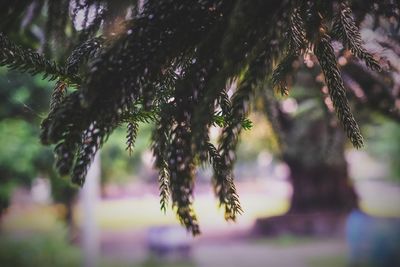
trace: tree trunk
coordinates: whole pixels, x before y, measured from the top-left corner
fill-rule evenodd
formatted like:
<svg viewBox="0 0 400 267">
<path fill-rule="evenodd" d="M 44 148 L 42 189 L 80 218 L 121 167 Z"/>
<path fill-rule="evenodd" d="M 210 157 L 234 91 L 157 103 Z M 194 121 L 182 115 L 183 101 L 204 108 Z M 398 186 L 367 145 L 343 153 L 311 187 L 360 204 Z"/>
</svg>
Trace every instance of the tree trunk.
<svg viewBox="0 0 400 267">
<path fill-rule="evenodd" d="M 86 267 L 93 267 L 98 266 L 98 262 L 100 254 L 99 231 L 98 226 L 96 219 L 96 210 L 98 205 L 100 190 L 100 177 L 101 169 L 100 152 L 98 152 L 87 174 L 85 184 L 81 192 L 81 197 L 83 212 L 83 217 L 81 233 L 82 235 L 82 245 L 84 259 L 83 266 Z"/>
<path fill-rule="evenodd" d="M 65 218 L 65 222 L 67 226 L 68 234 L 68 238 L 70 243 L 75 243 L 78 236 L 78 229 L 76 224 L 75 223 L 73 213 L 73 209 L 75 201 L 75 198 L 71 198 L 70 200 L 65 203 L 64 204 L 66 209 Z"/>
<path fill-rule="evenodd" d="M 306 124 L 303 118 L 294 125 L 298 128 L 300 123 L 305 125 L 303 131 L 297 132 L 296 139 L 283 149 L 283 159 L 290 169 L 290 174 L 289 179 L 292 185 L 293 191 L 289 213 L 335 212 L 342 212 L 346 213 L 358 207 L 358 199 L 354 188 L 349 176 L 348 171 L 347 162 L 345 158 L 345 146 L 346 138 L 342 128 L 338 126 L 329 125 L 324 119 L 320 118 Z"/>
<path fill-rule="evenodd" d="M 357 200 L 357 196 L 349 178 L 347 170 L 347 165 L 343 159 L 343 163 L 339 165 L 333 165 L 328 162 L 324 162 L 311 166 L 305 166 L 301 161 L 291 160 L 286 162 L 290 169 L 290 179 L 293 189 L 289 213 L 333 212 L 348 212 L 358 207 Z"/>
<path fill-rule="evenodd" d="M 345 158 L 345 146 L 347 138 L 343 129 L 338 124 L 336 118 L 317 102 L 313 106 L 309 104 L 309 100 L 305 100 L 310 109 L 294 116 L 285 114 L 280 110 L 279 123 L 279 129 L 283 137 L 282 142 L 282 159 L 288 166 L 290 170 L 290 176 L 288 177 L 292 185 L 293 191 L 289 213 L 332 212 L 348 212 L 353 209 L 358 208 L 358 199 L 348 173 L 347 162 Z M 298 105 L 303 105 L 300 100 Z"/>
<path fill-rule="evenodd" d="M 283 234 L 305 235 L 328 236 L 344 234 L 345 221 L 349 212 L 358 208 L 358 199 L 354 188 L 348 175 L 347 166 L 344 156 L 344 137 L 341 139 L 342 145 L 335 145 L 328 151 L 334 155 L 334 160 L 330 157 L 316 156 L 311 163 L 305 155 L 301 154 L 296 157 L 285 156 L 285 162 L 289 165 L 290 173 L 289 177 L 293 190 L 289 211 L 284 215 L 268 218 L 263 218 L 256 221 L 256 232 L 271 236 Z"/>
<path fill-rule="evenodd" d="M 300 112 L 288 113 L 281 109 L 281 105 L 267 94 L 265 99 L 267 107 L 266 112 L 274 129 L 278 132 L 280 138 L 282 159 L 288 166 L 290 170 L 289 180 L 293 189 L 289 210 L 286 214 L 276 217 L 259 219 L 256 223 L 256 230 L 267 235 L 286 234 L 329 235 L 343 233 L 345 218 L 350 211 L 358 208 L 358 199 L 348 174 L 347 163 L 345 159 L 345 147 L 346 139 L 344 131 L 337 123 L 334 114 L 330 114 L 318 100 L 311 98 L 296 99 L 299 106 Z"/>
</svg>

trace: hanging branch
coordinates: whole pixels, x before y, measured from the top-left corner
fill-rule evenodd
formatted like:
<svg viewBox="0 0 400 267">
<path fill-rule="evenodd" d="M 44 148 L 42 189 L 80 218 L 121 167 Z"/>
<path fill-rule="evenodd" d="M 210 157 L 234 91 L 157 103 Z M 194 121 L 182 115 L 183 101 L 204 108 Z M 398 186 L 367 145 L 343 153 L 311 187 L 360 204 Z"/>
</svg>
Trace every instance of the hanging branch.
<svg viewBox="0 0 400 267">
<path fill-rule="evenodd" d="M 171 130 L 170 126 L 170 122 L 167 120 L 165 114 L 157 121 L 157 126 L 153 133 L 152 138 L 152 149 L 155 160 L 154 165 L 159 171 L 159 178 L 158 176 L 160 195 L 160 200 L 161 210 L 165 213 L 169 202 L 170 194 L 170 173 L 167 161 L 167 149 L 169 145 L 170 134 Z M 167 113 L 167 110 L 163 109 L 163 114 Z"/>
<path fill-rule="evenodd" d="M 333 48 L 329 42 L 329 37 L 324 34 L 316 46 L 314 51 L 322 68 L 329 91 L 330 96 L 339 119 L 354 147 L 359 148 L 363 147 L 363 139 L 358 126 L 350 110 L 349 103 L 347 99 L 343 81 L 341 77 L 339 69 L 338 70 L 336 59 Z"/>
<path fill-rule="evenodd" d="M 85 130 L 82 136 L 80 146 L 77 152 L 76 161 L 72 171 L 72 176 L 71 178 L 73 183 L 77 184 L 82 187 L 85 181 L 86 175 L 91 163 L 95 157 L 96 153 L 102 144 L 106 137 L 108 131 L 100 125 L 95 122 L 90 125 L 89 129 Z"/>
<path fill-rule="evenodd" d="M 50 37 L 55 37 L 55 31 L 60 31 L 59 41 L 78 42 L 63 67 L 37 53 L 19 46 L 0 33 L 0 65 L 32 74 L 44 73 L 44 78 L 57 81 L 50 102 L 50 112 L 42 123 L 41 142 L 55 145 L 56 168 L 60 175 L 71 174 L 73 182 L 82 186 L 88 169 L 96 153 L 115 128 L 124 123 L 128 123 L 127 150 L 131 152 L 136 138 L 140 122 L 154 122 L 156 127 L 153 133 L 152 151 L 155 157 L 155 166 L 159 171 L 160 204 L 164 213 L 170 200 L 181 223 L 194 234 L 201 232 L 193 207 L 196 165 L 207 163 L 213 166 L 213 181 L 215 192 L 228 220 L 234 220 L 242 211 L 234 182 L 233 170 L 241 131 L 251 126 L 251 122 L 246 118 L 253 93 L 272 75 L 272 85 L 282 93 L 287 93 L 290 86 L 288 79 L 294 72 L 293 63 L 307 50 L 313 50 L 321 66 L 337 115 L 353 145 L 359 149 L 363 143 L 359 128 L 351 112 L 326 25 L 333 25 L 331 34 L 343 43 L 346 48 L 373 70 L 381 69 L 375 59 L 365 50 L 350 8 L 342 2 L 339 12 L 335 8 L 338 1 L 245 1 L 207 0 L 188 2 L 184 0 L 169 0 L 147 1 L 140 12 L 127 17 L 127 10 L 137 5 L 136 1 L 115 5 L 108 1 L 91 0 L 87 1 L 63 0 L 48 7 L 55 12 L 47 17 L 46 25 Z M 72 21 L 76 23 L 78 12 L 84 12 L 84 28 L 81 32 L 67 31 L 70 20 L 66 7 L 75 5 L 72 11 Z M 209 130 L 212 125 L 223 128 L 217 149 L 210 141 Z M 376 12 L 370 5 L 361 11 L 363 17 L 368 11 L 380 16 L 387 4 L 373 1 Z M 226 86 L 237 80 L 237 89 L 232 97 L 228 98 Z M 101 29 L 105 37 L 91 38 Z M 272 95 L 262 91 L 268 104 Z M 89 8 L 95 11 L 91 25 Z M 78 90 L 67 92 L 68 86 L 75 86 Z M 65 43 L 58 43 L 54 49 L 59 49 Z M 364 1 L 358 1 L 357 5 L 365 5 Z M 278 64 L 272 74 L 272 69 L 278 60 Z M 113 23 L 122 19 L 124 23 Z M 390 4 L 398 9 L 398 4 Z"/>
<path fill-rule="evenodd" d="M 289 17 L 289 23 L 288 28 L 287 39 L 288 45 L 286 54 L 278 65 L 273 72 L 271 80 L 273 87 L 277 89 L 282 95 L 288 95 L 288 87 L 287 80 L 288 76 L 292 73 L 292 67 L 293 63 L 299 56 L 299 55 L 303 54 L 307 44 L 305 25 L 305 21 L 304 21 L 298 8 L 294 8 Z"/>
<path fill-rule="evenodd" d="M 133 151 L 133 149 L 136 139 L 139 127 L 137 121 L 132 121 L 127 124 L 127 134 L 126 139 L 127 137 L 126 146 L 127 144 L 126 150 L 128 151 L 129 155 L 131 155 Z"/>
<path fill-rule="evenodd" d="M 21 72 L 26 72 L 32 75 L 35 75 L 39 73 L 43 73 L 43 79 L 53 80 L 60 79 L 68 83 L 72 83 L 74 84 L 79 83 L 80 79 L 76 76 L 70 76 L 66 74 L 64 68 L 59 66 L 54 62 L 46 59 L 41 55 L 28 49 L 23 48 L 15 44 L 11 41 L 4 35 L 0 32 L 0 65 L 5 66 L 13 70 L 17 70 Z"/>
<path fill-rule="evenodd" d="M 213 144 L 207 143 L 209 155 L 209 161 L 214 171 L 213 182 L 215 193 L 218 197 L 220 206 L 223 206 L 225 210 L 225 219 L 235 221 L 238 214 L 241 214 L 243 211 L 240 204 L 239 199 L 233 179 L 232 172 L 229 165 L 228 167 L 225 162 Z"/>
<path fill-rule="evenodd" d="M 364 61 L 368 68 L 375 71 L 380 71 L 381 69 L 379 64 L 373 57 L 363 46 L 363 42 L 359 30 L 354 21 L 350 7 L 348 7 L 346 3 L 341 3 L 339 12 L 334 18 L 332 30 L 332 35 L 340 40 L 346 48 L 350 50 L 353 55 L 360 59 Z"/>
</svg>

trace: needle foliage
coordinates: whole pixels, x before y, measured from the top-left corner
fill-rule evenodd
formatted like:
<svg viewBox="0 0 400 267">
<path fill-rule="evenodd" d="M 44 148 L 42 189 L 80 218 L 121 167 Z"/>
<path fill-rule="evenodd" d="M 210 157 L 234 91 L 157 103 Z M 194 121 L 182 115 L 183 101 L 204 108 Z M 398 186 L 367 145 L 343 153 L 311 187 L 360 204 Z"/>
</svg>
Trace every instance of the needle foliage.
<svg viewBox="0 0 400 267">
<path fill-rule="evenodd" d="M 336 40 L 374 71 L 381 70 L 377 59 L 364 48 L 354 11 L 360 19 L 371 13 L 392 17 L 398 21 L 399 7 L 396 1 L 361 1 L 217 0 L 153 0 L 143 1 L 64 0 L 56 1 L 26 1 L 28 8 L 4 4 L 0 12 L 8 18 L 0 25 L 3 32 L 14 24 L 10 13 L 17 19 L 22 17 L 26 27 L 42 9 L 47 11 L 47 19 L 43 26 L 45 38 L 43 51 L 51 56 L 51 46 L 67 52 L 64 62 L 49 60 L 46 56 L 13 43 L 6 33 L 0 34 L 0 65 L 33 74 L 40 73 L 51 80 L 57 80 L 51 100 L 49 113 L 42 123 L 41 141 L 47 145 L 55 145 L 56 168 L 61 175 L 70 175 L 73 182 L 82 186 L 89 167 L 95 155 L 116 127 L 127 125 L 127 150 L 132 151 L 140 122 L 152 122 L 156 125 L 153 135 L 152 148 L 159 173 L 161 206 L 164 211 L 170 202 L 181 222 L 194 234 L 200 233 L 197 217 L 192 207 L 196 165 L 210 164 L 214 170 L 213 183 L 216 194 L 228 220 L 234 220 L 242 211 L 234 183 L 235 150 L 242 130 L 252 126 L 246 118 L 254 93 L 270 81 L 278 91 L 287 94 L 290 88 L 289 77 L 292 73 L 293 62 L 303 56 L 311 53 L 318 59 L 338 118 L 353 145 L 357 148 L 363 146 L 363 139 L 346 97 L 346 92 L 332 43 Z M 210 140 L 209 131 L 212 126 L 221 127 L 218 143 L 213 144 Z M 234 94 L 228 94 L 229 88 Z"/>
</svg>

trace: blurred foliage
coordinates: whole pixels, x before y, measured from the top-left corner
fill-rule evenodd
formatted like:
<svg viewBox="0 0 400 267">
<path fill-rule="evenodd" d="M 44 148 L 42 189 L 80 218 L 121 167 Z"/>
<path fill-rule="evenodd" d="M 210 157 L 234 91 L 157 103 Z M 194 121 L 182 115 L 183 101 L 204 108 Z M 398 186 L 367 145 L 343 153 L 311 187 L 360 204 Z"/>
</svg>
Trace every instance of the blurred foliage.
<svg viewBox="0 0 400 267">
<path fill-rule="evenodd" d="M 10 179 L 16 178 L 28 183 L 31 177 L 35 175 L 37 158 L 40 152 L 46 153 L 47 149 L 41 150 L 43 149 L 36 137 L 38 132 L 28 123 L 21 120 L 7 119 L 0 122 L 0 136 L 4 138 L 0 138 L 0 144 L 2 148 L 0 152 L 0 161 L 3 177 L 7 177 Z"/>
<path fill-rule="evenodd" d="M 254 162 L 257 158 L 258 154 L 262 151 L 266 150 L 270 152 L 275 154 L 279 152 L 279 146 L 273 129 L 269 122 L 264 115 L 259 112 L 254 112 L 249 115 L 249 118 L 252 123 L 251 130 L 244 131 L 241 136 L 241 141 L 239 144 L 237 154 L 241 162 Z"/>
<path fill-rule="evenodd" d="M 29 186 L 33 179 L 40 175 L 50 178 L 52 190 L 52 196 L 56 202 L 68 203 L 74 198 L 76 190 L 67 180 L 58 178 L 53 168 L 53 158 L 51 148 L 42 146 L 38 138 L 40 121 L 43 119 L 48 108 L 48 102 L 47 100 L 50 96 L 52 83 L 43 80 L 41 75 L 32 76 L 11 71 L 8 71 L 4 68 L 0 68 L 0 145 L 2 149 L 0 151 L 0 182 L 2 185 L 0 191 L 0 210 L 4 210 L 9 204 L 9 199 L 15 186 Z"/>
<path fill-rule="evenodd" d="M 42 146 L 38 140 L 39 129 L 38 124 L 44 115 L 40 114 L 47 109 L 47 100 L 50 94 L 50 85 L 37 76 L 30 76 L 8 71 L 4 68 L 0 68 L 0 145 L 2 149 L 0 151 L 0 181 L 2 185 L 0 190 L 1 206 L 1 210 L 7 207 L 9 198 L 13 188 L 18 184 L 29 185 L 32 180 L 41 172 L 46 173 L 52 164 L 51 150 Z"/>
<path fill-rule="evenodd" d="M 20 267 L 41 266 L 63 267 L 80 266 L 82 261 L 80 249 L 67 244 L 65 234 L 61 234 L 62 230 L 57 232 L 31 236 L 27 238 L 18 239 L 9 237 L 2 237 L 0 240 L 0 266 L 16 266 Z"/>
<path fill-rule="evenodd" d="M 12 190 L 17 184 L 29 185 L 33 178 L 35 178 L 38 173 L 40 165 L 43 165 L 41 161 L 46 154 L 51 160 L 51 150 L 42 146 L 37 138 L 38 132 L 38 128 L 35 128 L 27 122 L 19 119 L 6 119 L 0 121 L 0 145 L 2 149 L 0 151 L 0 179 L 1 185 L 0 196 L 1 210 L 8 206 L 8 200 Z"/>
<path fill-rule="evenodd" d="M 139 129 L 138 136 L 135 142 L 135 145 L 130 156 L 126 149 L 126 145 L 124 141 L 126 134 L 127 136 L 126 129 L 122 127 L 117 128 L 109 138 L 108 142 L 103 147 L 101 151 L 102 168 L 101 172 L 103 184 L 111 181 L 115 183 L 125 183 L 133 177 L 133 173 L 138 173 L 142 160 L 141 157 L 142 153 L 147 149 L 150 143 L 150 137 L 153 126 L 149 124 L 141 124 Z"/>
<path fill-rule="evenodd" d="M 386 178 L 400 182 L 400 125 L 393 121 L 387 119 L 381 116 L 375 116 L 372 123 L 365 126 L 365 131 L 368 142 L 367 152 L 380 161 L 386 163 L 390 168 L 390 177 Z"/>
<path fill-rule="evenodd" d="M 68 179 L 59 179 L 53 167 L 54 160 L 51 147 L 43 147 L 38 139 L 40 122 L 45 117 L 48 107 L 48 102 L 53 84 L 43 79 L 41 75 L 31 76 L 27 74 L 21 74 L 14 71 L 8 71 L 5 67 L 0 67 L 0 144 L 1 148 L 0 153 L 0 210 L 5 209 L 9 204 L 9 199 L 14 188 L 19 185 L 29 186 L 32 180 L 40 174 L 51 179 L 52 195 L 56 202 L 69 203 L 74 197 L 77 189 Z M 104 181 L 108 181 L 112 177 L 117 182 L 125 182 L 132 172 L 140 166 L 140 154 L 149 144 L 151 125 L 142 126 L 131 157 L 125 150 L 126 145 L 123 140 L 126 134 L 125 130 L 119 127 L 110 138 L 110 142 L 104 147 L 102 154 L 102 174 Z"/>
<path fill-rule="evenodd" d="M 47 99 L 50 98 L 52 83 L 42 80 L 41 75 L 32 76 L 11 71 L 9 71 L 5 68 L 0 68 L 0 120 L 9 117 L 23 119 L 32 122 L 38 123 L 43 119 L 48 108 L 48 103 Z"/>
</svg>

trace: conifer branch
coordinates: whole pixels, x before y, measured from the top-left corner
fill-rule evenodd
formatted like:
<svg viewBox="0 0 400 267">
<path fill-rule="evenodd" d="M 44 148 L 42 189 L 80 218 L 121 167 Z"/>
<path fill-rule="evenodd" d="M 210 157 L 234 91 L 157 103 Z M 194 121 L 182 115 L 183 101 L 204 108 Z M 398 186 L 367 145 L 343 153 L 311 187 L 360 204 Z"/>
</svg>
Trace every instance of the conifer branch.
<svg viewBox="0 0 400 267">
<path fill-rule="evenodd" d="M 359 148 L 363 147 L 363 139 L 358 126 L 350 110 L 349 103 L 347 99 L 343 81 L 341 77 L 339 69 L 338 70 L 336 59 L 333 48 L 329 42 L 329 37 L 325 35 L 321 37 L 319 43 L 315 47 L 315 53 L 322 68 L 329 91 L 330 96 L 339 119 L 354 147 Z"/>
<path fill-rule="evenodd" d="M 273 72 L 271 80 L 273 87 L 281 93 L 281 95 L 288 95 L 289 88 L 287 83 L 288 77 L 292 72 L 293 68 L 292 66 L 294 61 L 303 53 L 307 45 L 306 32 L 305 27 L 305 23 L 298 8 L 294 8 L 289 17 L 288 33 L 286 37 L 288 41 L 287 53 L 286 54 L 278 65 Z"/>
<path fill-rule="evenodd" d="M 15 44 L 11 41 L 4 35 L 0 32 L 0 66 L 6 66 L 13 70 L 17 70 L 21 72 L 26 72 L 32 75 L 35 75 L 39 73 L 43 73 L 43 79 L 53 80 L 60 79 L 67 83 L 78 84 L 80 83 L 80 79 L 76 76 L 70 76 L 66 74 L 64 68 L 57 65 L 54 61 L 50 61 L 46 59 L 41 55 L 28 49 L 23 48 Z"/>
<path fill-rule="evenodd" d="M 133 151 L 133 149 L 136 139 L 139 127 L 137 121 L 132 121 L 127 124 L 127 134 L 126 139 L 127 137 L 126 146 L 127 144 L 126 150 L 128 151 L 129 155 L 131 155 Z"/>
<path fill-rule="evenodd" d="M 289 94 L 289 90 L 287 82 L 288 77 L 292 72 L 293 67 L 292 69 L 293 62 L 299 57 L 291 53 L 290 53 L 285 57 L 284 57 L 275 69 L 272 75 L 271 79 L 273 88 L 274 88 L 279 91 L 281 95 L 287 95 Z"/>
<path fill-rule="evenodd" d="M 239 199 L 233 179 L 232 169 L 228 166 L 226 166 L 224 161 L 218 151 L 212 143 L 208 142 L 207 144 L 209 156 L 209 160 L 214 170 L 213 181 L 215 193 L 219 199 L 220 205 L 224 207 L 225 211 L 225 220 L 235 220 L 237 215 L 242 213 L 243 211 L 240 204 Z"/>
<path fill-rule="evenodd" d="M 226 219 L 233 220 L 242 212 L 234 183 L 233 169 L 241 130 L 251 127 L 251 122 L 246 118 L 252 96 L 271 74 L 273 65 L 278 62 L 272 76 L 273 87 L 286 94 L 291 84 L 289 79 L 294 70 L 293 62 L 308 49 L 313 49 L 322 68 L 333 104 L 348 136 L 355 147 L 362 146 L 362 136 L 350 110 L 341 76 L 325 25 L 333 23 L 332 33 L 357 57 L 373 70 L 379 70 L 378 62 L 364 49 L 358 27 L 352 18 L 352 12 L 346 4 L 340 5 L 340 12 L 336 13 L 337 1 L 224 1 L 204 0 L 187 3 L 187 0 L 169 0 L 147 1 L 140 13 L 133 12 L 131 17 L 113 29 L 113 22 L 117 15 L 123 19 L 132 5 L 130 1 L 115 6 L 109 1 L 74 1 L 71 23 L 76 23 L 78 13 L 83 11 L 83 30 L 79 33 L 70 22 L 68 8 L 71 0 L 64 0 L 59 3 L 52 1 L 49 9 L 55 11 L 47 17 L 47 37 L 50 41 L 65 40 L 67 51 L 74 41 L 78 42 L 63 67 L 30 50 L 18 46 L 0 33 L 0 65 L 34 74 L 41 72 L 50 80 L 57 80 L 50 102 L 50 112 L 42 124 L 41 139 L 43 143 L 55 145 L 56 168 L 59 174 L 70 174 L 74 183 L 82 185 L 89 167 L 96 153 L 113 130 L 123 123 L 128 123 L 127 150 L 131 151 L 141 122 L 155 123 L 152 146 L 156 167 L 159 171 L 160 204 L 164 213 L 170 201 L 181 223 L 194 234 L 199 233 L 199 226 L 193 207 L 193 196 L 196 165 L 208 162 L 212 165 L 214 189 L 220 204 L 224 207 Z M 370 12 L 379 17 L 389 4 L 373 0 L 375 8 L 367 7 L 361 11 L 361 17 Z M 209 131 L 212 124 L 223 128 L 217 149 L 210 141 Z M 230 99 L 225 87 L 233 81 L 238 81 L 237 90 Z M 103 35 L 110 39 L 92 38 L 104 24 Z M 261 92 L 267 103 L 272 103 L 270 92 Z M 276 114 L 276 107 L 270 105 L 267 112 L 273 118 Z M 72 85 L 80 88 L 67 94 L 67 87 Z M 70 38 L 66 40 L 65 28 L 72 29 Z M 65 43 L 57 42 L 54 51 Z M 92 22 L 89 8 L 95 12 Z M 357 5 L 364 5 L 363 1 L 358 1 Z M 386 12 L 393 17 L 395 12 Z"/>
<path fill-rule="evenodd" d="M 55 166 L 59 174 L 62 176 L 70 174 L 74 163 L 77 150 L 79 144 L 81 140 L 81 132 L 75 130 L 70 126 L 69 129 L 65 132 L 63 140 L 55 146 L 54 150 L 55 158 Z"/>
<path fill-rule="evenodd" d="M 58 81 L 55 86 L 52 93 L 50 101 L 50 112 L 52 112 L 55 108 L 59 106 L 63 100 L 66 94 L 67 89 L 67 85 L 63 82 L 62 81 Z"/>
<path fill-rule="evenodd" d="M 76 159 L 71 175 L 72 182 L 82 187 L 85 181 L 86 176 L 92 162 L 97 152 L 113 129 L 100 125 L 96 122 L 92 122 L 89 127 L 83 132 L 79 148 L 78 147 Z"/>
<path fill-rule="evenodd" d="M 170 181 L 170 176 L 168 168 L 168 165 L 166 161 L 162 161 L 159 165 L 158 170 L 159 168 L 159 175 L 158 182 L 159 180 L 160 200 L 161 210 L 165 213 L 166 213 L 166 209 L 169 203 L 170 193 L 170 186 L 171 188 Z"/>
<path fill-rule="evenodd" d="M 333 22 L 332 35 L 340 40 L 346 48 L 350 50 L 354 56 L 364 61 L 367 66 L 372 70 L 378 71 L 382 70 L 379 64 L 367 50 L 363 47 L 363 43 L 358 27 L 357 27 L 353 18 L 351 9 L 345 3 L 341 3 L 339 12 L 335 17 Z"/>
<path fill-rule="evenodd" d="M 166 116 L 161 116 L 157 123 L 157 127 L 154 131 L 152 137 L 152 149 L 155 160 L 154 166 L 159 170 L 159 178 L 158 176 L 160 195 L 160 200 L 161 210 L 165 213 L 169 202 L 170 194 L 170 173 L 167 161 L 167 149 L 169 145 L 170 133 L 170 122 L 166 118 Z M 167 113 L 168 108 L 164 108 L 162 114 Z"/>
<path fill-rule="evenodd" d="M 191 141 L 189 128 L 188 130 L 182 121 L 172 130 L 172 140 L 170 145 L 168 148 L 168 162 L 170 177 L 170 188 L 172 199 L 172 205 L 175 209 L 179 220 L 194 236 L 200 233 L 199 225 L 197 219 L 197 217 L 193 209 L 194 169 L 194 161 L 190 151 L 191 151 L 190 142 Z"/>
<path fill-rule="evenodd" d="M 98 37 L 87 40 L 83 43 L 74 49 L 69 57 L 67 58 L 66 71 L 69 75 L 76 75 L 78 72 L 79 65 L 83 63 L 83 61 L 87 60 L 91 57 L 93 57 L 102 47 L 103 42 L 104 44 L 104 38 L 102 37 Z"/>
<path fill-rule="evenodd" d="M 294 8 L 289 17 L 288 36 L 286 37 L 290 40 L 288 42 L 289 44 L 288 49 L 290 54 L 297 55 L 297 56 L 302 54 L 304 48 L 306 47 L 307 43 L 305 22 L 300 12 L 300 8 Z"/>
</svg>

